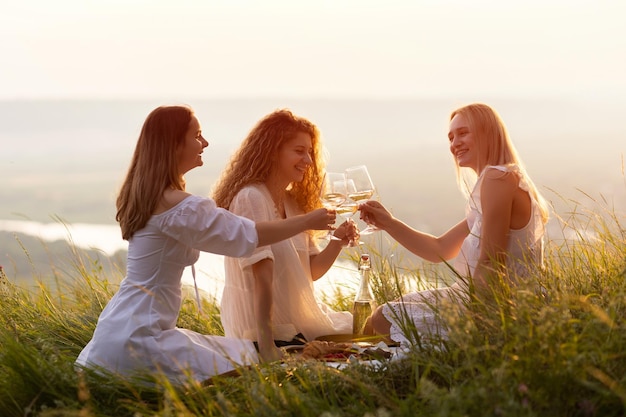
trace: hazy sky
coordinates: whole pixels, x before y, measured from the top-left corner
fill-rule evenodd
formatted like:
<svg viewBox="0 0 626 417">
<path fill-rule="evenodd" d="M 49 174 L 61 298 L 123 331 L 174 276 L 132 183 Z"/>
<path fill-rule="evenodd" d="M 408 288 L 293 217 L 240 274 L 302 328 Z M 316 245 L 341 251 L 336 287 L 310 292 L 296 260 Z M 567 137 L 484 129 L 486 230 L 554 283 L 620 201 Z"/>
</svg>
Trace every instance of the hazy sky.
<svg viewBox="0 0 626 417">
<path fill-rule="evenodd" d="M 0 0 L 0 99 L 52 97 L 151 98 L 181 97 L 190 98 L 281 96 L 288 97 L 401 97 L 466 96 L 478 93 L 500 96 L 544 96 L 561 95 L 626 97 L 626 0 L 321 0 L 311 1 L 289 0 L 99 0 Z"/>
</svg>

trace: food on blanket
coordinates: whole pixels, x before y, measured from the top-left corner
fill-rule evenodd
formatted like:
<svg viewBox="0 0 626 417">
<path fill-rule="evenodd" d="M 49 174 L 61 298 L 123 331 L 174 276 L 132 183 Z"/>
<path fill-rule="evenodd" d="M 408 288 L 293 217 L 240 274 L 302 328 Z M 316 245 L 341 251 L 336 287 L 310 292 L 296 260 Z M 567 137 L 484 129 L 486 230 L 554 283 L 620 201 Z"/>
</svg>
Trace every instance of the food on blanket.
<svg viewBox="0 0 626 417">
<path fill-rule="evenodd" d="M 361 352 L 361 357 L 366 357 L 369 359 L 377 359 L 375 360 L 387 359 L 391 358 L 393 355 L 393 353 L 387 350 L 385 350 L 381 348 L 369 348 Z"/>
<path fill-rule="evenodd" d="M 325 341 L 320 341 L 314 340 L 306 344 L 302 352 L 302 357 L 306 359 L 322 359 L 328 355 L 334 355 L 346 353 L 349 353 L 354 350 L 351 343 L 341 343 Z"/>
<path fill-rule="evenodd" d="M 379 347 L 374 348 L 370 347 L 364 349 L 357 344 L 315 340 L 307 343 L 302 351 L 302 358 L 307 359 L 313 359 L 331 361 L 342 361 L 353 357 L 366 360 L 383 359 L 388 359 L 393 355 L 391 352 Z"/>
</svg>

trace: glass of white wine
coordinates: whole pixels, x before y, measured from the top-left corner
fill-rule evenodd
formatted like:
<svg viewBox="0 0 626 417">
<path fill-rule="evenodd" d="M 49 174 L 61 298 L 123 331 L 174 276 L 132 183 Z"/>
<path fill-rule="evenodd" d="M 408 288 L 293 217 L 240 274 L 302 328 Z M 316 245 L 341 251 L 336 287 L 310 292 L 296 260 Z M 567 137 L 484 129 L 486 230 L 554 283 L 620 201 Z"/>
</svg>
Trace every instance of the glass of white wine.
<svg viewBox="0 0 626 417">
<path fill-rule="evenodd" d="M 358 203 L 350 198 L 348 197 L 337 209 L 337 214 L 350 221 L 353 216 L 358 210 Z M 356 194 L 356 188 L 353 180 L 347 178 L 346 183 L 348 196 Z M 349 247 L 353 247 L 357 246 L 363 242 L 357 242 L 353 239 L 351 239 L 348 244 Z"/>
<path fill-rule="evenodd" d="M 324 207 L 330 210 L 338 211 L 339 207 L 347 200 L 346 173 L 332 172 L 326 172 L 326 173 L 323 179 L 320 194 L 320 198 Z M 340 239 L 334 236 L 330 229 L 326 237 L 327 239 L 340 240 Z"/>
<path fill-rule="evenodd" d="M 355 187 L 354 192 L 348 193 L 348 198 L 358 203 L 371 199 L 375 193 L 375 188 L 368 171 L 366 165 L 358 165 L 360 166 L 351 167 L 346 169 L 346 179 L 353 182 Z M 362 235 L 366 235 L 381 230 L 372 225 L 368 224 L 366 228 L 359 232 Z"/>
</svg>

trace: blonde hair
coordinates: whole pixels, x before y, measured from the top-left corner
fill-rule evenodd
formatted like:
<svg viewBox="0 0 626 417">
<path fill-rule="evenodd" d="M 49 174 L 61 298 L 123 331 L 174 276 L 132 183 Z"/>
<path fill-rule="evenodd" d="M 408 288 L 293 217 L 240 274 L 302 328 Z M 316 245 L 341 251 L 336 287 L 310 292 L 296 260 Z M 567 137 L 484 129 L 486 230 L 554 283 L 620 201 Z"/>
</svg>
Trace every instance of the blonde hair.
<svg viewBox="0 0 626 417">
<path fill-rule="evenodd" d="M 290 184 L 287 192 L 305 213 L 321 206 L 319 195 L 324 166 L 322 154 L 319 129 L 307 119 L 294 115 L 289 109 L 279 109 L 267 115 L 257 123 L 249 133 L 233 156 L 214 187 L 213 198 L 218 206 L 228 209 L 235 195 L 246 185 L 265 182 L 270 174 L 275 163 L 275 158 L 282 145 L 295 138 L 297 134 L 302 132 L 310 135 L 312 144 L 311 164 L 306 171 L 302 181 Z"/>
<path fill-rule="evenodd" d="M 457 173 L 457 181 L 462 192 L 467 196 L 471 193 L 477 177 L 487 166 L 502 165 L 517 165 L 520 174 L 528 185 L 530 194 L 538 203 L 544 223 L 547 222 L 549 211 L 547 204 L 526 172 L 525 168 L 510 138 L 506 127 L 499 114 L 489 106 L 481 103 L 474 103 L 459 108 L 453 111 L 450 116 L 450 121 L 457 115 L 463 116 L 473 136 L 478 156 L 477 172 L 460 167 L 455 158 L 455 165 Z"/>
<path fill-rule="evenodd" d="M 123 239 L 129 240 L 136 232 L 144 227 L 154 212 L 165 190 L 169 188 L 180 190 L 185 190 L 185 181 L 178 168 L 177 149 L 183 145 L 194 111 L 188 106 L 162 106 L 153 110 L 147 117 L 142 127 L 128 171 L 116 201 L 117 212 L 116 219 L 120 225 Z"/>
</svg>

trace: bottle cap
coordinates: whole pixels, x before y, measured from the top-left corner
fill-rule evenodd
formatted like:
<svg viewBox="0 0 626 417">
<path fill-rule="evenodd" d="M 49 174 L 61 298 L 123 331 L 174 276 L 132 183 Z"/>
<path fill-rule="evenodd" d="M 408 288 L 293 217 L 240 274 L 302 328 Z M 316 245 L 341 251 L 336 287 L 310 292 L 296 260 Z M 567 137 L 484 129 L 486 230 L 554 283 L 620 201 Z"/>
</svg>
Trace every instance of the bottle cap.
<svg viewBox="0 0 626 417">
<path fill-rule="evenodd" d="M 361 257 L 359 264 L 359 268 L 363 269 L 364 268 L 368 269 L 371 267 L 370 262 L 370 255 L 368 254 L 362 254 Z"/>
</svg>

